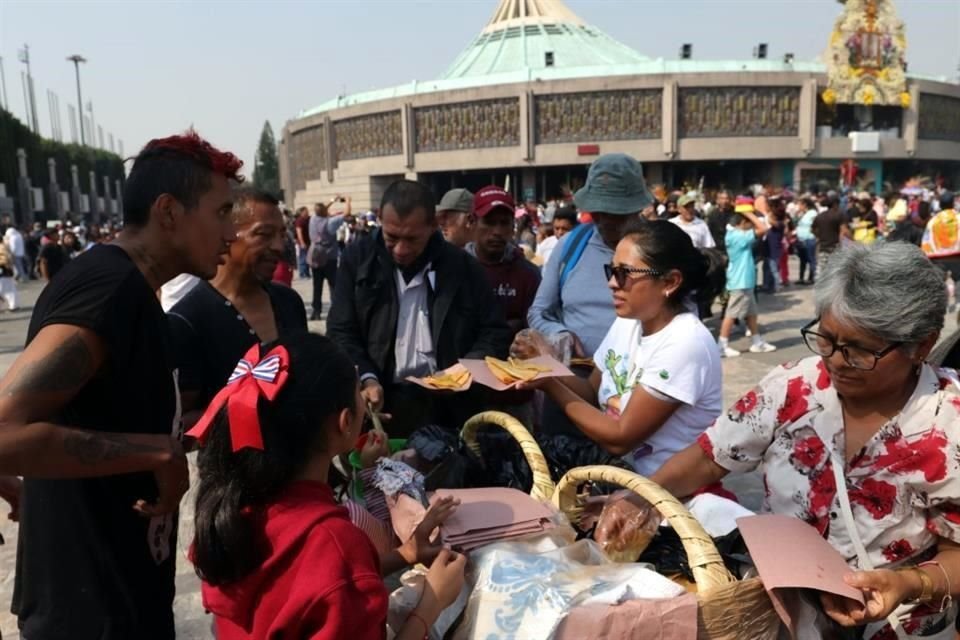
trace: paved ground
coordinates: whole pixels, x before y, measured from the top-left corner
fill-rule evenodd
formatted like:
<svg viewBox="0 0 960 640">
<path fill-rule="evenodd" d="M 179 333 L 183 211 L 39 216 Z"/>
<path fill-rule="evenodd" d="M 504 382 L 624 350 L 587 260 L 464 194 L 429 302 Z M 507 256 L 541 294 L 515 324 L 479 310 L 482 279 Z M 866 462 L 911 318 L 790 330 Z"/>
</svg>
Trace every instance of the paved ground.
<svg viewBox="0 0 960 640">
<path fill-rule="evenodd" d="M 745 353 L 742 357 L 723 361 L 725 405 L 729 405 L 758 381 L 767 371 L 780 362 L 805 356 L 808 352 L 801 341 L 799 330 L 812 316 L 812 293 L 811 288 L 792 286 L 775 295 L 760 298 L 761 328 L 766 339 L 780 348 L 776 353 L 757 355 Z M 184 498 L 180 530 L 180 557 L 177 574 L 177 597 L 175 603 L 179 639 L 211 638 L 209 631 L 210 619 L 204 615 L 200 601 L 198 583 L 189 564 L 185 560 L 186 541 L 191 540 L 192 497 L 190 493 Z M 21 287 L 21 310 L 0 316 L 0 371 L 5 371 L 21 350 L 33 304 L 41 288 L 37 282 Z M 0 547 L 0 610 L 6 610 L 12 594 L 17 524 L 4 520 L 0 524 L 0 530 L 7 543 Z M 755 508 L 759 505 L 761 491 L 756 475 L 729 479 L 728 486 L 740 495 L 746 505 Z M 15 617 L 3 611 L 0 615 L 0 629 L 5 639 L 18 638 Z M 309 301 L 311 297 L 310 281 L 298 280 L 294 287 Z M 735 333 L 734 348 L 745 350 L 749 347 L 749 340 Z M 324 322 L 311 322 L 311 330 L 323 332 Z M 718 318 L 706 322 L 715 332 Z M 956 325 L 950 318 L 947 328 L 951 329 Z"/>
</svg>

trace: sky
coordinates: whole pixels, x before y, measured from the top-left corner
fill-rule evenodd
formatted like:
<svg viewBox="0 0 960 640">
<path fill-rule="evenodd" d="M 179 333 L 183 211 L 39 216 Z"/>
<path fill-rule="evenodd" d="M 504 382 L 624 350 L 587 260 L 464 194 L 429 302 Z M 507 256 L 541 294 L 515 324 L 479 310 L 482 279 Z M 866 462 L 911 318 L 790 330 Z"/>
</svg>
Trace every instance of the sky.
<svg viewBox="0 0 960 640">
<path fill-rule="evenodd" d="M 3 0 L 0 4 L 0 47 L 9 107 L 23 121 L 24 103 L 17 52 L 25 43 L 29 44 L 41 133 L 49 138 L 51 127 L 46 95 L 49 88 L 59 96 L 62 133 L 70 141 L 67 104 L 76 104 L 74 69 L 65 56 L 81 53 L 89 62 L 81 67 L 83 102 L 93 102 L 95 122 L 124 143 L 124 153 L 132 156 L 147 140 L 181 131 L 192 125 L 213 143 L 242 157 L 250 174 L 261 128 L 269 120 L 278 139 L 283 125 L 297 113 L 338 95 L 437 78 L 484 27 L 498 0 L 315 0 L 254 2 L 247 0 L 69 2 Z M 815 60 L 823 51 L 841 6 L 836 0 L 567 0 L 567 5 L 584 20 L 648 57 L 676 58 L 682 42 L 693 43 L 695 59 L 746 59 L 758 42 L 768 42 L 770 59 L 792 51 L 798 60 Z M 960 57 L 960 0 L 897 0 L 897 9 L 906 26 L 909 71 L 957 80 Z"/>
</svg>

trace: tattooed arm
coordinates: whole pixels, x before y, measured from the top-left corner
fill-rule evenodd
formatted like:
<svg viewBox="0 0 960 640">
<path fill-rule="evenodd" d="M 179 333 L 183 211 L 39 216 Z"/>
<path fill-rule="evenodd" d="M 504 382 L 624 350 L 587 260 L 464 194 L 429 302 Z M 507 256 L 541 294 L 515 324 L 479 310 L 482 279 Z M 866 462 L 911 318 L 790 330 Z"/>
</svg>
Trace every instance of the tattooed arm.
<svg viewBox="0 0 960 640">
<path fill-rule="evenodd" d="M 138 504 L 141 511 L 150 513 L 173 510 L 187 487 L 186 465 L 182 448 L 176 439 L 168 435 L 109 433 L 83 430 L 50 422 L 98 371 L 106 356 L 102 340 L 92 331 L 72 325 L 50 325 L 42 330 L 18 358 L 0 381 L 0 473 L 33 477 L 58 478 L 103 476 L 141 471 L 154 471 L 160 490 L 160 500 L 157 505 Z"/>
</svg>

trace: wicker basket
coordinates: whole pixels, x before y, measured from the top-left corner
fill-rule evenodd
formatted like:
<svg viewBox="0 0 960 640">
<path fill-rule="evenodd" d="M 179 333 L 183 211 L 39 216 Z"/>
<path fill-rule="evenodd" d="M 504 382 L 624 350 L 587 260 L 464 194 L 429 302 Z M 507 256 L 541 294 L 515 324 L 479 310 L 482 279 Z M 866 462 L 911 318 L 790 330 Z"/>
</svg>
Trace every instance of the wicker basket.
<svg viewBox="0 0 960 640">
<path fill-rule="evenodd" d="M 532 471 L 533 485 L 530 495 L 535 499 L 545 502 L 550 502 L 555 490 L 555 486 L 551 478 L 548 465 L 537 442 L 523 424 L 513 417 L 505 413 L 494 411 L 489 411 L 478 414 L 467 421 L 461 431 L 461 437 L 477 458 L 483 462 L 479 443 L 477 439 L 477 433 L 480 428 L 489 425 L 497 426 L 508 432 L 518 443 Z"/>
<path fill-rule="evenodd" d="M 616 484 L 636 493 L 651 503 L 670 524 L 679 535 L 695 580 L 698 603 L 698 640 L 733 640 L 741 638 L 755 640 L 773 640 L 777 638 L 781 622 L 759 577 L 738 582 L 726 568 L 712 540 L 699 523 L 679 501 L 659 485 L 639 475 L 619 468 L 606 466 L 587 466 L 571 470 L 560 480 L 553 498 L 554 505 L 576 523 L 582 510 L 582 499 L 577 489 L 586 482 L 602 482 Z"/>
</svg>

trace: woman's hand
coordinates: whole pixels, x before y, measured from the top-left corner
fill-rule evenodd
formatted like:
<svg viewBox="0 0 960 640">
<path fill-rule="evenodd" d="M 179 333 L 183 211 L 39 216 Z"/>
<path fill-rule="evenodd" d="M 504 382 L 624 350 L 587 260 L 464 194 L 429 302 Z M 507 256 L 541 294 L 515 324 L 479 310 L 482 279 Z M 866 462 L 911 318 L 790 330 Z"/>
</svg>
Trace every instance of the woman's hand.
<svg viewBox="0 0 960 640">
<path fill-rule="evenodd" d="M 887 570 L 876 570 L 849 574 L 844 577 L 845 582 L 850 586 L 863 591 L 865 606 L 847 598 L 833 594 L 821 593 L 820 600 L 826 614 L 843 626 L 858 626 L 884 619 L 909 597 L 913 588 L 908 572 L 902 572 Z"/>
<path fill-rule="evenodd" d="M 548 377 L 544 378 L 538 378 L 528 381 L 522 381 L 517 383 L 515 389 L 522 391 L 530 391 L 539 390 L 543 391 L 552 398 L 555 398 L 558 389 L 563 387 L 563 383 L 561 383 L 559 378 L 553 377 Z"/>
<path fill-rule="evenodd" d="M 631 491 L 621 490 L 609 496 L 597 522 L 594 537 L 599 546 L 615 561 L 636 561 L 636 557 L 630 557 L 636 550 L 644 548 L 651 540 L 662 519 L 660 513 L 645 499 Z"/>
<path fill-rule="evenodd" d="M 441 498 L 432 504 L 426 513 L 423 520 L 416 528 L 412 536 L 398 550 L 403 559 L 410 565 L 418 563 L 428 564 L 434 561 L 442 549 L 438 535 L 437 542 L 431 542 L 430 537 L 434 530 L 449 518 L 460 504 L 459 500 L 449 496 Z"/>
</svg>

